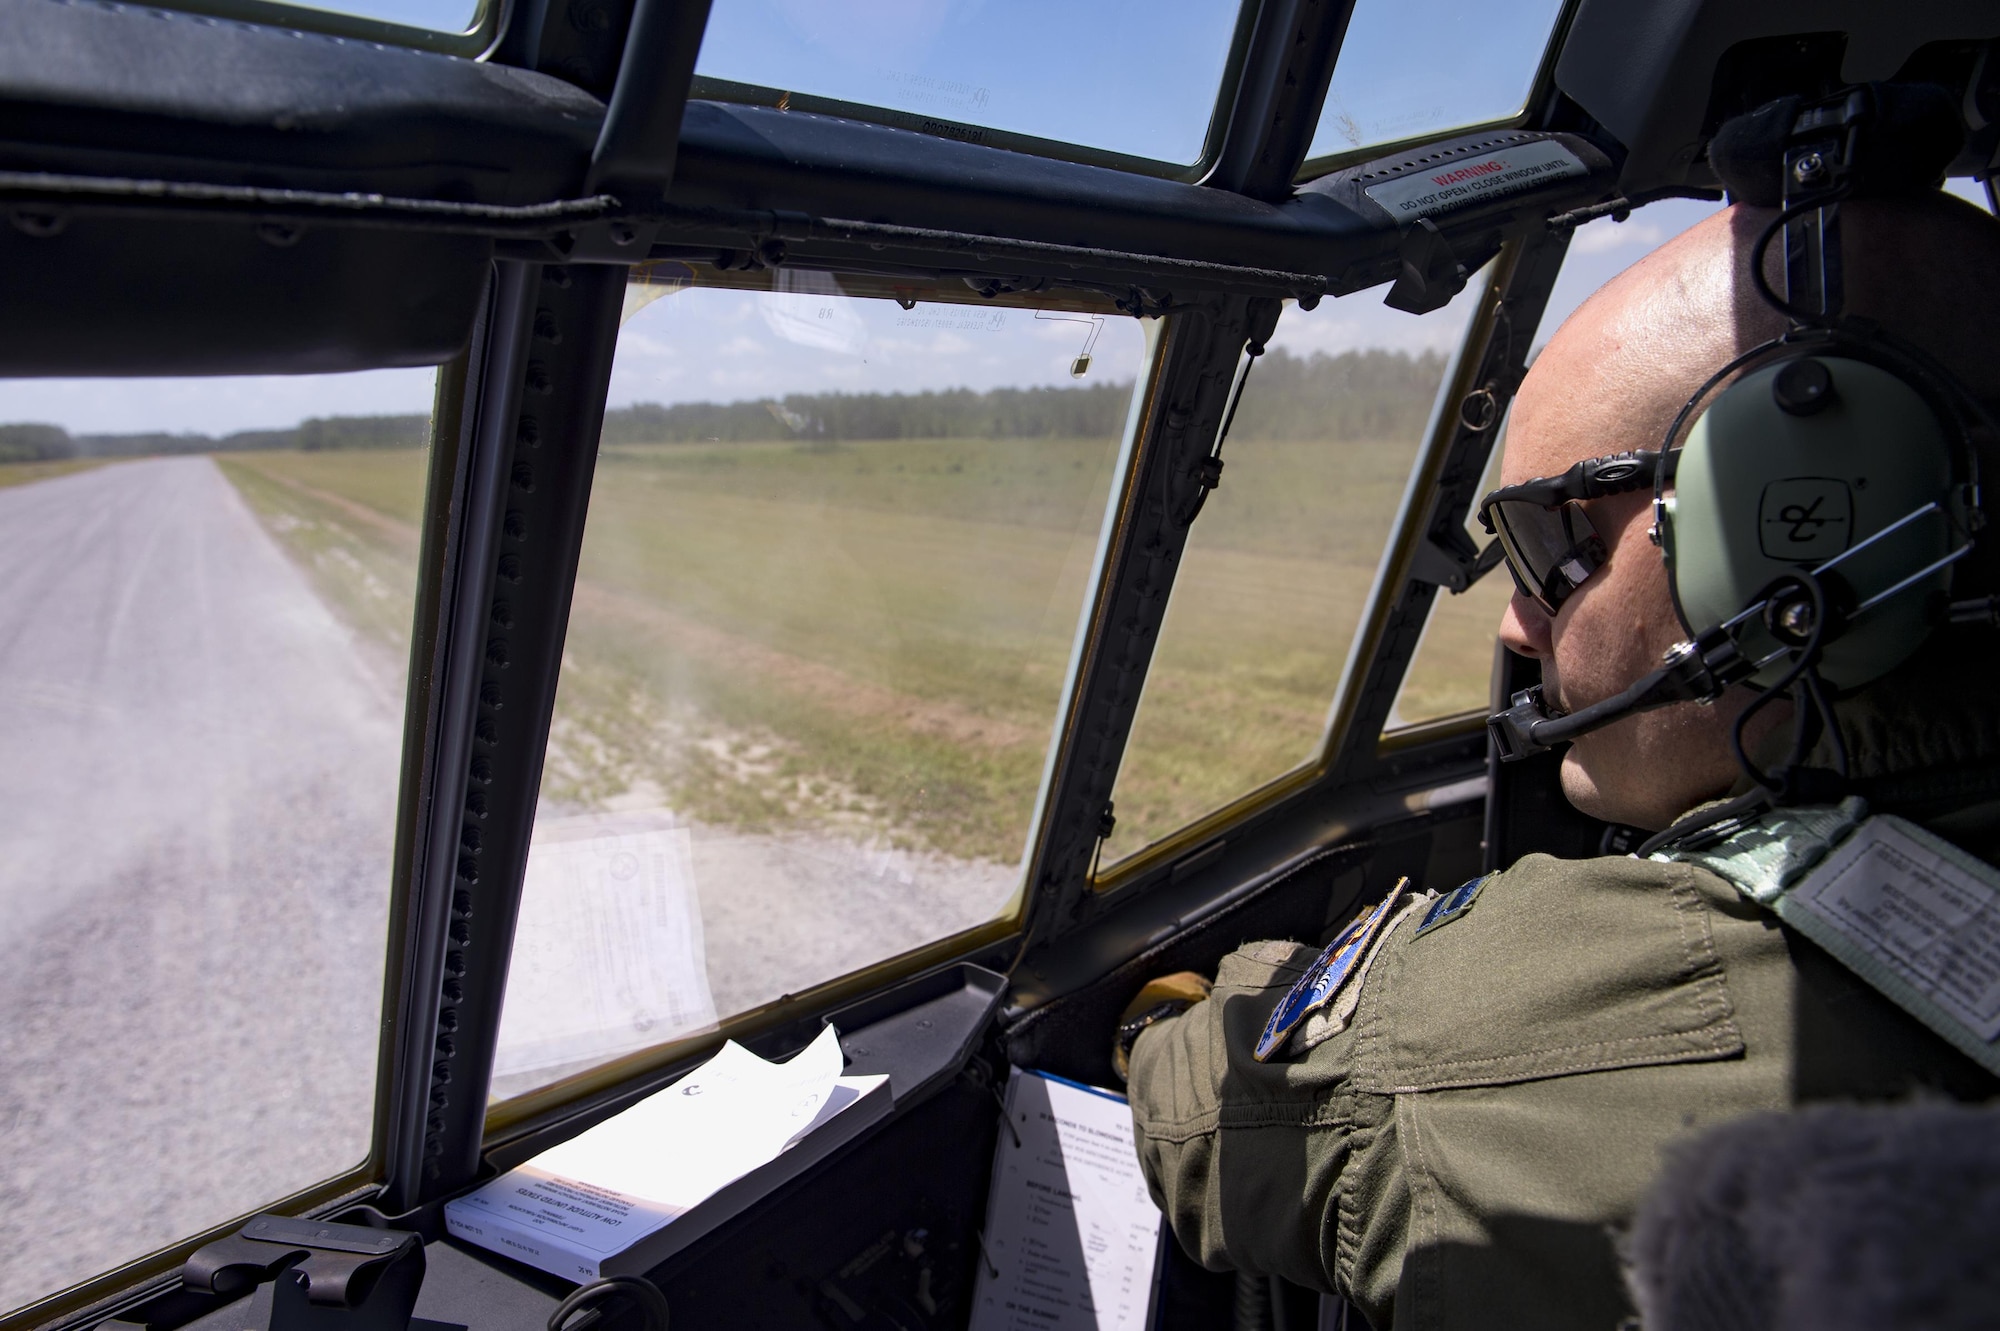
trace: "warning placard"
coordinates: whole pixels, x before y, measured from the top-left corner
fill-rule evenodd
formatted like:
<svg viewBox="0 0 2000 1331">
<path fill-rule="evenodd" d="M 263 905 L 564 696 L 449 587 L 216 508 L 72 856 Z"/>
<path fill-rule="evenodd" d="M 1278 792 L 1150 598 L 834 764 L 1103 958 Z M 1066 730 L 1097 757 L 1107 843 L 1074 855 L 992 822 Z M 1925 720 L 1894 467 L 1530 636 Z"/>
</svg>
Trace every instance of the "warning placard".
<svg viewBox="0 0 2000 1331">
<path fill-rule="evenodd" d="M 1995 886 L 1898 829 L 1890 819 L 1871 818 L 1790 893 L 1795 904 L 1819 917 L 1987 1042 L 2000 1036 L 2000 895 Z"/>
<path fill-rule="evenodd" d="M 1542 183 L 1587 173 L 1584 164 L 1558 142 L 1538 140 L 1477 156 L 1458 159 L 1421 171 L 1365 187 L 1368 197 L 1399 221 L 1408 221 Z"/>
</svg>

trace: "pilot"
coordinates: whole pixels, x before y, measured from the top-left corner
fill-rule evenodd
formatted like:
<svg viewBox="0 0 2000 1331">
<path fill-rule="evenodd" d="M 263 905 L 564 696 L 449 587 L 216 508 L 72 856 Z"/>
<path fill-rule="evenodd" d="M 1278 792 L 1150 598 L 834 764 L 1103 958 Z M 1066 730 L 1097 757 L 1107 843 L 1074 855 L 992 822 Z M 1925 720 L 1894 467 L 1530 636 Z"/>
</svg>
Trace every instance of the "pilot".
<svg viewBox="0 0 2000 1331">
<path fill-rule="evenodd" d="M 1590 816 L 1659 833 L 1640 855 L 1566 861 L 1537 854 L 1447 894 L 1407 892 L 1362 915 L 1349 954 L 1293 942 L 1255 942 L 1224 958 L 1213 981 L 1186 973 L 1152 981 L 1130 1005 L 1118 1036 L 1145 1175 L 1183 1248 L 1209 1268 L 1268 1274 L 1349 1298 L 1376 1328 L 1615 1327 L 1633 1314 L 1620 1270 L 1620 1237 L 1668 1152 L 1718 1123 L 1813 1102 L 1992 1097 L 2000 1084 L 1967 1050 L 1883 992 L 1752 893 L 1808 815 L 1844 822 L 1892 813 L 1955 846 L 1968 873 L 2000 851 L 2000 707 L 1993 628 L 1941 625 L 1935 572 L 1907 599 L 1921 623 L 1878 649 L 1912 654 L 1862 686 L 1760 676 L 1774 701 L 1757 707 L 1742 666 L 1704 657 L 1735 682 L 1710 700 L 1657 703 L 1576 735 L 1560 765 L 1565 796 Z M 1538 494 L 1576 559 L 1535 567 L 1510 548 L 1518 589 L 1499 628 L 1506 646 L 1541 663 L 1546 717 L 1577 716 L 1660 672 L 1667 650 L 1704 627 L 1682 623 L 1655 506 L 1658 453 L 1708 379 L 1787 328 L 1750 273 L 1774 212 L 1736 204 L 1676 238 L 1598 291 L 1555 333 L 1521 386 L 1506 436 L 1501 489 L 1595 471 L 1605 483 Z M 1846 313 L 1954 374 L 1968 403 L 2000 398 L 2000 221 L 1936 191 L 1842 205 Z M 1969 542 L 1948 583 L 1954 607 L 2000 588 L 1994 551 Z M 1809 539 L 1821 514 L 1801 490 L 1782 536 Z M 1976 510 L 1947 523 L 1927 509 L 1946 546 L 1979 523 Z M 1967 429 L 1961 451 L 1995 464 L 1995 439 Z M 1651 470 L 1642 484 L 1614 485 L 1625 452 Z M 1708 389 L 1711 395 L 1759 371 L 1754 358 Z"/>
</svg>

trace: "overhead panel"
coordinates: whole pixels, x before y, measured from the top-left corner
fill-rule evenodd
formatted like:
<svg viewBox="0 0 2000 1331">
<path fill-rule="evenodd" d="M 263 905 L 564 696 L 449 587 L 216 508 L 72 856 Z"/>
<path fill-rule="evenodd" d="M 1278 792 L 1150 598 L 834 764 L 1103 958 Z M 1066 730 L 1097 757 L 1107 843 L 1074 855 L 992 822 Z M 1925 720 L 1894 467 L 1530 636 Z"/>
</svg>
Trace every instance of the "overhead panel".
<svg viewBox="0 0 2000 1331">
<path fill-rule="evenodd" d="M 1523 112 L 1562 8 L 1561 0 L 1358 0 L 1307 156 L 1309 175 L 1314 162 L 1348 157 L 1367 148 L 1425 138 L 1457 129 L 1509 120 Z"/>
<path fill-rule="evenodd" d="M 1184 168 L 1200 161 L 1229 60 L 1240 13 L 1237 0 L 1060 0 L 901 0 L 890 5 L 853 0 L 716 0 L 697 64 L 696 96 L 847 114 L 967 142 L 1031 148 L 1034 141 Z"/>
</svg>

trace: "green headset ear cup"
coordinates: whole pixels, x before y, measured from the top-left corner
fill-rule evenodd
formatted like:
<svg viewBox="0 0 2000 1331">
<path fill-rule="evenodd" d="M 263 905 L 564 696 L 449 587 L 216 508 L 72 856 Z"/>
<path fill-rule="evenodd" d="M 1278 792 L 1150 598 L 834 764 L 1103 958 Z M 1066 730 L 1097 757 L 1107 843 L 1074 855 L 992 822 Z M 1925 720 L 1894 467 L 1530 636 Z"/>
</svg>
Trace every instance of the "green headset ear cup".
<svg viewBox="0 0 2000 1331">
<path fill-rule="evenodd" d="M 1804 415 L 1785 410 L 1774 398 L 1773 382 L 1790 360 L 1754 371 L 1723 390 L 1697 419 L 1676 462 L 1671 501 L 1660 514 L 1661 544 L 1677 609 L 1690 633 L 1704 632 L 1741 612 L 1773 579 L 1802 567 L 1816 567 L 1930 502 L 1949 503 L 1954 483 L 1951 443 L 1929 402 L 1903 379 L 1867 361 L 1829 355 L 1815 357 L 1832 375 L 1831 400 Z M 1935 624 L 1934 594 L 1949 586 L 1949 569 L 1875 608 L 1824 645 L 1820 673 L 1835 688 L 1852 689 L 1881 676 L 1915 651 Z M 1859 603 L 1945 555 L 1953 545 L 1952 523 L 1940 513 L 1920 519 L 1834 569 Z M 1780 647 L 1759 622 L 1741 640 L 1759 658 Z M 1752 678 L 1754 683 L 1770 685 L 1786 668 L 1782 660 Z"/>
</svg>

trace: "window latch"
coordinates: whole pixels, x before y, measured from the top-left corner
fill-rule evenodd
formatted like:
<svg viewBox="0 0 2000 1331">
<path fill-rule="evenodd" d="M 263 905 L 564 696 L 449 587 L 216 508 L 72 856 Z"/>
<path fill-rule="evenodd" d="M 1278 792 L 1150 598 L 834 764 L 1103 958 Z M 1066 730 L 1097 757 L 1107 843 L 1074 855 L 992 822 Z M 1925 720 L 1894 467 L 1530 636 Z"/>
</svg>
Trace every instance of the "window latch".
<svg viewBox="0 0 2000 1331">
<path fill-rule="evenodd" d="M 199 1248 L 182 1268 L 182 1288 L 228 1298 L 237 1296 L 266 1281 L 275 1281 L 268 1331 L 408 1331 L 426 1265 L 422 1238 L 414 1233 L 262 1214 L 249 1220 L 238 1232 Z"/>
<path fill-rule="evenodd" d="M 1454 530 L 1446 534 L 1442 543 L 1436 536 L 1428 536 L 1417 545 L 1409 576 L 1413 582 L 1441 587 L 1455 594 L 1463 593 L 1503 561 L 1504 552 L 1497 538 L 1480 550 L 1463 532 Z"/>
</svg>

